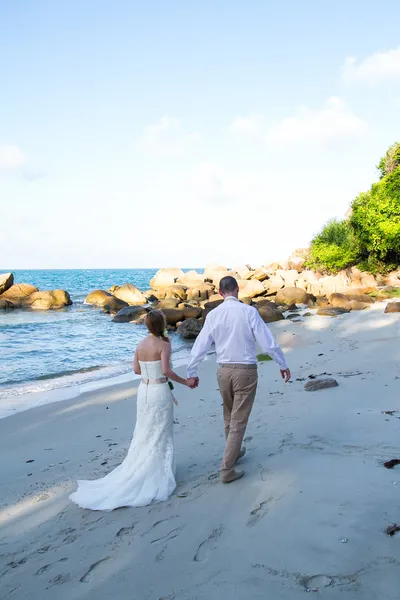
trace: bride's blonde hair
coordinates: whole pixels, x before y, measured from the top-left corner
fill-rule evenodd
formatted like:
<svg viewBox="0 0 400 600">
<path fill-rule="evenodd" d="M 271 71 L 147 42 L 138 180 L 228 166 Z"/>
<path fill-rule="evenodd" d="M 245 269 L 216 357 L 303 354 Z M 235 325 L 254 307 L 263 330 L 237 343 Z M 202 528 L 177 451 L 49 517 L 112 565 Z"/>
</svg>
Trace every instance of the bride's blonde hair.
<svg viewBox="0 0 400 600">
<path fill-rule="evenodd" d="M 150 333 L 159 338 L 169 343 L 170 341 L 167 334 L 167 326 L 166 319 L 164 313 L 160 310 L 154 309 L 149 312 L 146 316 L 145 323 L 147 328 Z"/>
</svg>

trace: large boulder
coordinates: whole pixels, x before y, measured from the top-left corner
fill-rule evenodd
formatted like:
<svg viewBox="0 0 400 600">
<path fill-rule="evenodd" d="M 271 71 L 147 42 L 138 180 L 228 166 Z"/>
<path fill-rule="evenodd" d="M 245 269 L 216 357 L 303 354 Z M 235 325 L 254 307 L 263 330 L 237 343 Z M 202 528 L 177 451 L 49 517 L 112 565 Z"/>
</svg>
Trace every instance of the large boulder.
<svg viewBox="0 0 400 600">
<path fill-rule="evenodd" d="M 392 301 L 394 302 L 389 302 L 386 307 L 384 312 L 387 313 L 396 313 L 400 312 L 400 301 Z"/>
<path fill-rule="evenodd" d="M 0 274 L 0 295 L 4 293 L 6 291 L 13 285 L 14 281 L 14 275 L 11 273 L 6 273 L 4 274 Z"/>
<path fill-rule="evenodd" d="M 178 328 L 178 332 L 180 336 L 184 339 L 193 340 L 191 339 L 196 339 L 200 332 L 202 328 L 202 324 L 196 319 L 192 318 L 188 318 L 188 319 L 181 323 Z"/>
<path fill-rule="evenodd" d="M 113 296 L 106 300 L 103 305 L 103 309 L 104 313 L 109 314 L 116 314 L 123 309 L 128 307 L 129 305 L 125 302 Z"/>
<path fill-rule="evenodd" d="M 309 294 L 300 288 L 294 287 L 284 287 L 277 292 L 275 300 L 277 304 L 284 304 L 289 305 L 293 303 L 300 304 L 306 304 L 309 302 L 310 298 Z"/>
<path fill-rule="evenodd" d="M 85 304 L 101 307 L 105 305 L 103 304 L 113 298 L 112 294 L 103 290 L 96 290 L 90 293 L 89 293 L 85 300 Z"/>
<path fill-rule="evenodd" d="M 223 297 L 218 293 L 214 294 L 212 294 L 209 298 L 209 302 L 212 303 L 216 301 L 222 302 L 223 301 Z"/>
<path fill-rule="evenodd" d="M 329 296 L 329 301 L 332 307 L 342 308 L 346 310 L 363 310 L 369 307 L 370 302 L 365 302 L 357 298 L 361 297 L 358 295 L 353 295 L 355 296 L 339 293 L 334 293 Z M 369 298 L 368 296 L 365 297 Z"/>
<path fill-rule="evenodd" d="M 288 265 L 289 269 L 295 269 L 299 274 L 302 270 L 306 259 L 301 256 L 293 255 L 289 257 L 288 261 Z"/>
<path fill-rule="evenodd" d="M 125 302 L 131 306 L 138 306 L 146 304 L 146 298 L 144 294 L 137 288 L 134 285 L 127 283 L 114 292 L 114 296 Z"/>
<path fill-rule="evenodd" d="M 281 277 L 284 281 L 285 285 L 285 287 L 295 287 L 299 278 L 299 274 L 296 270 L 292 269 L 287 269 L 289 270 L 277 270 L 276 275 Z"/>
<path fill-rule="evenodd" d="M 119 311 L 112 319 L 112 322 L 120 323 L 133 322 L 137 322 L 148 312 L 145 308 L 137 306 L 128 306 Z"/>
<path fill-rule="evenodd" d="M 400 269 L 390 272 L 389 274 L 382 278 L 383 279 L 382 284 L 393 287 L 394 288 L 400 288 Z"/>
<path fill-rule="evenodd" d="M 169 298 L 167 299 L 161 300 L 156 304 L 154 308 L 161 310 L 166 309 L 173 309 L 178 307 L 178 306 L 181 302 L 179 298 Z"/>
<path fill-rule="evenodd" d="M 252 278 L 261 282 L 265 281 L 269 276 L 268 270 L 265 267 L 261 267 L 257 269 L 252 273 Z"/>
<path fill-rule="evenodd" d="M 234 270 L 239 276 L 241 280 L 246 280 L 251 279 L 254 272 L 251 268 L 251 266 L 249 265 L 240 265 L 238 266 L 233 268 L 233 272 Z"/>
<path fill-rule="evenodd" d="M 265 323 L 269 323 L 278 321 L 286 319 L 285 318 L 280 310 L 271 303 L 269 304 L 263 304 L 257 307 L 258 312 Z"/>
<path fill-rule="evenodd" d="M 60 309 L 72 305 L 72 302 L 69 293 L 64 290 L 56 290 L 52 291 L 41 291 L 33 292 L 32 294 L 20 301 L 20 306 L 28 307 L 34 310 L 41 310 Z"/>
<path fill-rule="evenodd" d="M 263 286 L 266 291 L 267 295 L 272 295 L 276 293 L 281 289 L 283 288 L 285 284 L 284 281 L 281 276 L 277 275 L 271 275 L 268 279 L 263 282 Z"/>
<path fill-rule="evenodd" d="M 239 299 L 241 300 L 245 298 L 253 298 L 265 294 L 265 289 L 262 283 L 257 280 L 238 280 L 239 290 Z"/>
<path fill-rule="evenodd" d="M 17 306 L 23 303 L 24 299 L 34 293 L 39 291 L 37 287 L 31 285 L 29 284 L 24 283 L 20 284 L 14 284 L 2 294 L 1 298 L 4 300 L 8 300 Z"/>
<path fill-rule="evenodd" d="M 195 270 L 191 270 L 184 274 L 184 276 L 178 280 L 178 284 L 179 283 L 183 284 L 186 288 L 194 287 L 198 287 L 200 285 L 204 282 L 204 274 L 200 274 L 196 271 Z"/>
<path fill-rule="evenodd" d="M 167 288 L 166 289 L 166 298 L 177 298 L 183 301 L 187 299 L 186 287 L 180 284 L 173 284 L 173 285 Z"/>
<path fill-rule="evenodd" d="M 187 289 L 187 300 L 190 301 L 200 302 L 208 299 L 210 295 L 213 295 L 214 291 L 214 286 L 208 283 L 203 283 L 196 287 L 190 288 Z"/>
<path fill-rule="evenodd" d="M 10 310 L 16 308 L 14 304 L 8 300 L 4 299 L 3 300 L 0 296 L 0 310 Z"/>
<path fill-rule="evenodd" d="M 177 268 L 164 268 L 159 270 L 150 282 L 150 287 L 153 289 L 162 289 L 167 288 L 174 284 L 179 280 L 182 281 L 184 277 L 184 273 L 181 269 Z"/>
<path fill-rule="evenodd" d="M 199 318 L 202 314 L 203 310 L 199 307 L 188 306 L 181 309 L 177 308 L 171 309 L 162 309 L 167 321 L 167 324 L 174 327 L 179 323 L 188 319 L 195 319 Z"/>
</svg>

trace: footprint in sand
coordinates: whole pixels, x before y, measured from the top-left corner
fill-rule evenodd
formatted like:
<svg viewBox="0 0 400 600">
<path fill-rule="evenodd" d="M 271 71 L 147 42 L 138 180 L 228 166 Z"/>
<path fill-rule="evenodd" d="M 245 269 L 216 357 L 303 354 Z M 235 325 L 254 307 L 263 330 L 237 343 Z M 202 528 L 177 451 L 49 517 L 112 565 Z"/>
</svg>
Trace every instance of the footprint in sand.
<svg viewBox="0 0 400 600">
<path fill-rule="evenodd" d="M 280 500 L 281 497 L 272 497 L 259 503 L 250 513 L 250 517 L 247 523 L 247 527 L 251 527 L 255 525 L 267 514 L 268 510 L 268 506 L 271 502 Z"/>
<path fill-rule="evenodd" d="M 216 549 L 218 540 L 223 532 L 223 527 L 221 526 L 218 528 L 213 530 L 209 537 L 200 544 L 195 555 L 193 560 L 196 562 L 205 562 L 207 559 L 210 552 Z"/>
<path fill-rule="evenodd" d="M 164 542 L 168 542 L 173 539 L 177 537 L 183 529 L 184 527 L 182 526 L 177 528 L 173 529 L 165 535 L 161 537 L 155 539 L 150 542 L 151 544 L 156 543 L 163 541 Z"/>
<path fill-rule="evenodd" d="M 88 583 L 92 580 L 94 573 L 98 570 L 100 566 L 107 562 L 111 560 L 111 559 L 110 555 L 92 564 L 89 569 L 80 579 L 80 583 Z"/>
<path fill-rule="evenodd" d="M 127 535 L 133 531 L 135 527 L 136 523 L 134 524 L 130 525 L 132 526 L 123 527 L 116 533 L 116 537 L 123 537 L 126 535 Z"/>
<path fill-rule="evenodd" d="M 60 559 L 59 560 L 49 564 L 45 565 L 38 570 L 35 574 L 37 576 L 39 576 L 45 573 L 55 565 L 59 563 L 65 562 L 69 559 L 66 557 L 64 557 Z"/>
</svg>

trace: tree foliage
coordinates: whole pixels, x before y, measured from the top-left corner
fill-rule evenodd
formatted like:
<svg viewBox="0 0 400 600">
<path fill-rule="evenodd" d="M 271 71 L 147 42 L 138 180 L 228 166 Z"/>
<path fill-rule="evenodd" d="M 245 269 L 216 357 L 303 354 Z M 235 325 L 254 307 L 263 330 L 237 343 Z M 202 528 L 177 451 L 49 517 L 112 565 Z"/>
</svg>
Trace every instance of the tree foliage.
<svg viewBox="0 0 400 600">
<path fill-rule="evenodd" d="M 370 191 L 362 193 L 353 201 L 349 218 L 341 221 L 333 220 L 329 221 L 318 235 L 311 241 L 310 258 L 307 265 L 313 268 L 320 268 L 333 272 L 355 265 L 374 272 L 392 269 L 400 264 L 400 144 L 394 144 L 387 152 L 378 165 L 381 175 L 380 181 L 372 185 Z"/>
</svg>

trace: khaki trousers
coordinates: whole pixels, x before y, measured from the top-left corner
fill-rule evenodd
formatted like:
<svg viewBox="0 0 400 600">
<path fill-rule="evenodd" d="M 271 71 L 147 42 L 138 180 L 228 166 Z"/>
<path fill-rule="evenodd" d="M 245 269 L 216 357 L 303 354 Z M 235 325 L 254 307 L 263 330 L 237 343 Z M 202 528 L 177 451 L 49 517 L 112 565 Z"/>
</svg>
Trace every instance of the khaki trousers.
<svg viewBox="0 0 400 600">
<path fill-rule="evenodd" d="M 226 445 L 222 465 L 222 478 L 228 476 L 233 469 L 241 449 L 243 439 L 255 398 L 258 380 L 257 365 L 235 365 L 228 364 L 219 366 L 218 373 L 218 380 L 220 392 L 223 400 L 223 411 L 226 441 Z"/>
</svg>

